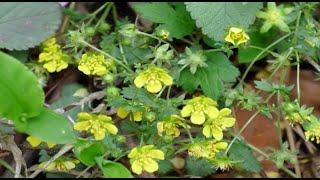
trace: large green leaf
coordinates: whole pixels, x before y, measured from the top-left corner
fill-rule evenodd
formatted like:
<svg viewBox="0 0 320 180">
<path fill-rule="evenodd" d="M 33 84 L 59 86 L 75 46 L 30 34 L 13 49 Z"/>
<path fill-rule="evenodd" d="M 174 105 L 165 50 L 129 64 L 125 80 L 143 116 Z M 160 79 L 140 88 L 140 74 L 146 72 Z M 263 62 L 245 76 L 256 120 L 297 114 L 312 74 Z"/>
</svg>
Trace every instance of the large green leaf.
<svg viewBox="0 0 320 180">
<path fill-rule="evenodd" d="M 261 168 L 261 164 L 260 163 L 252 154 L 252 153 L 251 149 L 242 142 L 240 141 L 236 141 L 231 147 L 228 154 L 229 154 L 230 158 L 234 160 L 235 161 L 239 161 L 239 162 L 236 166 L 247 171 L 256 173 L 260 172 Z"/>
<path fill-rule="evenodd" d="M 46 142 L 49 142 L 57 144 L 62 144 L 71 143 L 75 142 L 75 134 L 71 125 L 67 119 L 51 110 L 46 108 L 42 108 L 41 112 L 38 116 L 28 119 L 26 125 L 27 126 L 25 132 L 28 134 L 39 138 Z"/>
<path fill-rule="evenodd" d="M 19 50 L 23 50 L 37 45 L 57 30 L 61 22 L 62 15 L 61 6 L 56 2 L 2 2 L 0 6 L 0 48 L 6 48 L 10 50 L 14 49 Z"/>
<path fill-rule="evenodd" d="M 105 153 L 105 150 L 103 144 L 98 142 L 96 143 L 85 140 L 77 140 L 77 141 L 75 144 L 75 150 L 74 152 L 77 158 L 84 164 L 88 166 L 92 166 L 96 164 L 95 158 L 101 156 Z"/>
<path fill-rule="evenodd" d="M 199 86 L 200 86 L 206 96 L 208 96 L 216 100 L 220 98 L 224 90 L 224 84 L 234 82 L 236 78 L 240 73 L 238 69 L 234 66 L 232 64 L 224 54 L 217 52 L 206 53 L 207 58 L 208 58 L 206 62 L 209 67 L 202 67 L 197 70 L 195 74 L 192 74 L 189 69 L 190 68 L 185 68 L 181 73 L 179 80 L 179 84 L 181 85 L 183 89 L 191 93 Z"/>
<path fill-rule="evenodd" d="M 30 71 L 20 62 L 14 58 L 0 51 L 0 116 L 14 121 L 15 123 L 27 118 L 37 116 L 40 112 L 43 105 L 44 99 L 44 94 L 42 88 L 41 88 L 35 75 Z"/>
<path fill-rule="evenodd" d="M 261 34 L 259 31 L 255 31 L 248 33 L 248 34 L 250 38 L 250 45 L 253 46 L 259 47 L 260 49 L 255 48 L 248 46 L 250 47 L 247 47 L 241 46 L 238 51 L 238 59 L 239 63 L 249 63 L 254 60 L 254 59 L 257 55 L 261 53 L 262 49 L 266 48 L 266 47 L 272 43 L 275 38 L 277 38 L 276 33 L 271 31 L 270 32 Z M 269 53 L 264 53 L 257 59 L 259 60 L 265 57 Z M 270 49 L 270 50 L 274 49 L 274 47 Z"/>
<path fill-rule="evenodd" d="M 194 23 L 185 8 L 184 4 L 182 3 L 174 3 L 172 7 L 168 2 L 154 2 L 152 3 L 143 3 L 135 5 L 134 8 L 141 16 L 151 21 L 156 23 L 160 23 L 161 29 L 165 29 L 169 31 L 170 32 L 170 36 L 177 38 L 181 38 L 189 34 L 193 31 L 194 27 Z"/>
<path fill-rule="evenodd" d="M 98 165 L 102 171 L 105 178 L 131 178 L 133 177 L 131 173 L 126 167 L 119 163 L 103 159 L 102 157 L 98 157 L 97 159 L 96 157 L 96 161 Z"/>
<path fill-rule="evenodd" d="M 234 27 L 248 28 L 250 24 L 254 22 L 255 18 L 255 14 L 262 6 L 262 2 L 185 2 L 187 9 L 191 14 L 191 17 L 196 20 L 196 23 L 198 27 L 202 28 L 203 33 L 216 40 L 221 41 L 223 40 L 227 32 L 227 28 Z"/>
</svg>

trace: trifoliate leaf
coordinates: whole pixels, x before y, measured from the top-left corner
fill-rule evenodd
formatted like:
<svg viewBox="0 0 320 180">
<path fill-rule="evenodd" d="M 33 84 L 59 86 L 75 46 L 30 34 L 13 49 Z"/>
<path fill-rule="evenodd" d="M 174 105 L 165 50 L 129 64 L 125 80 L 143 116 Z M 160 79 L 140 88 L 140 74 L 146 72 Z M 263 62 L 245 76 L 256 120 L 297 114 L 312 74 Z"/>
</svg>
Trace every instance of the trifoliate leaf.
<svg viewBox="0 0 320 180">
<path fill-rule="evenodd" d="M 231 27 L 238 27 L 246 29 L 249 25 L 253 23 L 255 19 L 255 14 L 262 6 L 262 2 L 246 2 L 248 3 L 240 2 L 200 2 L 202 3 L 196 2 L 185 2 L 187 10 L 191 13 L 191 17 L 196 20 L 196 25 L 201 28 L 203 33 L 211 38 L 213 38 L 218 41 L 222 41 L 227 33 L 227 29 Z"/>
<path fill-rule="evenodd" d="M 206 54 L 207 58 L 208 58 L 206 62 L 208 66 L 199 68 L 198 69 L 195 74 L 192 74 L 189 69 L 184 69 L 181 73 L 179 80 L 179 84 L 181 85 L 183 89 L 191 93 L 199 86 L 200 86 L 206 96 L 208 96 L 216 100 L 220 98 L 224 90 L 224 84 L 234 82 L 240 73 L 238 69 L 234 66 L 232 64 L 224 54 L 217 52 L 211 52 Z"/>
<path fill-rule="evenodd" d="M 154 2 L 152 3 L 141 3 L 134 6 L 134 9 L 143 17 L 153 22 L 161 24 L 159 28 L 164 29 L 170 32 L 170 36 L 178 39 L 190 34 L 193 31 L 194 27 L 194 23 L 192 19 L 190 17 L 189 13 L 187 12 L 183 3 L 174 3 L 172 7 L 169 3 L 163 2 Z"/>
<path fill-rule="evenodd" d="M 24 50 L 37 45 L 55 32 L 58 28 L 61 22 L 62 16 L 61 6 L 56 2 L 2 2 L 0 8 L 0 48 L 6 48 L 10 50 L 16 49 L 17 50 Z"/>
<path fill-rule="evenodd" d="M 261 164 L 260 163 L 252 154 L 252 152 L 250 148 L 246 146 L 243 142 L 237 141 L 231 146 L 231 147 L 228 153 L 231 159 L 235 161 L 240 161 L 240 163 L 236 164 L 236 167 L 238 167 L 247 171 L 256 173 L 260 172 L 261 168 Z"/>
</svg>

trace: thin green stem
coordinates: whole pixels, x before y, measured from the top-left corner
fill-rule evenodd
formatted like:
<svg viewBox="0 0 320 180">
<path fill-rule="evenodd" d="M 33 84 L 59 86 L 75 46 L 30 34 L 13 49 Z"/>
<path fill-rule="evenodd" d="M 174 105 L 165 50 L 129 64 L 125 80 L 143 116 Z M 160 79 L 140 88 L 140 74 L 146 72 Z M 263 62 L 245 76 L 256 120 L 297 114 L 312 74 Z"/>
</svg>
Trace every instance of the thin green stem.
<svg viewBox="0 0 320 180">
<path fill-rule="evenodd" d="M 99 52 L 110 58 L 120 65 L 121 66 L 125 68 L 125 69 L 131 73 L 135 73 L 133 71 L 119 60 L 107 53 L 99 49 L 87 42 L 83 40 L 80 41 L 80 42 L 85 45 L 97 51 L 98 52 Z"/>
<path fill-rule="evenodd" d="M 297 74 L 296 78 L 297 86 L 297 97 L 299 104 L 300 102 L 301 95 L 300 92 L 300 60 L 298 52 L 295 50 L 295 54 L 297 63 Z"/>
<path fill-rule="evenodd" d="M 86 24 L 87 25 L 91 24 L 91 23 L 97 14 L 105 8 L 109 3 L 110 2 L 107 2 L 104 4 L 95 11 L 89 15 L 90 19 Z"/>
<path fill-rule="evenodd" d="M 161 42 L 169 44 L 169 45 L 173 51 L 177 54 L 178 54 L 178 53 L 172 45 L 168 42 L 162 39 L 151 34 L 145 33 L 146 32 L 137 31 L 138 34 L 152 38 L 157 40 Z"/>
<path fill-rule="evenodd" d="M 97 28 L 102 21 L 105 20 L 109 13 L 111 8 L 112 8 L 112 4 L 109 4 L 109 5 L 104 12 L 98 21 L 95 26 L 95 29 L 97 29 Z"/>
<path fill-rule="evenodd" d="M 4 167 L 8 170 L 15 175 L 16 173 L 14 169 L 5 161 L 1 159 L 0 160 L 0 165 Z M 18 176 L 21 177 L 21 175 Z"/>
<path fill-rule="evenodd" d="M 280 38 L 279 39 L 268 46 L 257 55 L 249 65 L 242 77 L 239 83 L 239 85 L 242 85 L 244 81 L 244 80 L 252 67 L 253 67 L 254 64 L 259 58 L 261 56 L 268 50 L 272 47 L 274 46 L 285 39 L 291 35 L 293 34 L 291 33 L 289 33 L 285 35 Z"/>
<path fill-rule="evenodd" d="M 234 138 L 232 140 L 228 146 L 228 147 L 224 154 L 226 155 L 235 141 L 248 126 L 255 118 L 261 111 L 261 109 L 260 109 L 254 113 L 248 120 L 241 128 Z M 265 101 L 266 104 L 270 99 L 275 93 L 276 92 L 274 92 L 270 94 Z"/>
</svg>

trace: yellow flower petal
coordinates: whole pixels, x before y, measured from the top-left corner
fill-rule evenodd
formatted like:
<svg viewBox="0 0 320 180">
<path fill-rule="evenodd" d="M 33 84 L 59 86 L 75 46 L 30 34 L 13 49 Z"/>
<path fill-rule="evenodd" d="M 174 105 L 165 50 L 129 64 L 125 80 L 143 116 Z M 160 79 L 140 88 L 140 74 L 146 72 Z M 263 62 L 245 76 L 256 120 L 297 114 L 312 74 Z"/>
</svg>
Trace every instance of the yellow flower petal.
<svg viewBox="0 0 320 180">
<path fill-rule="evenodd" d="M 101 140 L 105 138 L 105 130 L 103 129 L 98 129 L 100 130 L 95 130 L 93 133 L 94 136 L 96 140 Z"/>
<path fill-rule="evenodd" d="M 117 112 L 117 116 L 121 118 L 122 119 L 126 118 L 128 116 L 129 112 L 126 111 L 125 108 L 121 107 L 119 107 Z"/>
<path fill-rule="evenodd" d="M 83 112 L 81 112 L 77 114 L 78 119 L 83 120 L 90 120 L 91 119 L 91 115 L 89 113 Z"/>
<path fill-rule="evenodd" d="M 224 118 L 222 119 L 224 127 L 232 127 L 235 123 L 235 118 Z"/>
<path fill-rule="evenodd" d="M 202 124 L 205 122 L 205 117 L 204 113 L 200 111 L 195 111 L 197 112 L 193 112 L 190 119 L 193 124 L 201 125 Z"/>
<path fill-rule="evenodd" d="M 133 172 L 137 174 L 141 174 L 142 172 L 142 167 L 140 163 L 138 162 L 140 161 L 135 161 L 133 162 L 131 167 Z"/>
<path fill-rule="evenodd" d="M 81 66 L 78 66 L 78 69 L 82 72 L 87 75 L 90 75 L 91 71 L 90 70 L 87 66 L 83 65 L 79 65 Z"/>
<path fill-rule="evenodd" d="M 148 77 L 143 74 L 138 75 L 135 79 L 134 82 L 134 84 L 137 85 L 135 86 L 139 88 L 143 87 L 148 79 Z"/>
<path fill-rule="evenodd" d="M 222 140 L 223 136 L 223 133 L 221 129 L 215 128 L 211 128 L 211 132 L 213 137 L 217 140 Z"/>
<path fill-rule="evenodd" d="M 164 128 L 163 122 L 158 122 L 157 125 L 158 135 L 161 136 L 162 136 L 162 134 L 164 130 L 163 126 Z"/>
<path fill-rule="evenodd" d="M 221 109 L 219 113 L 221 117 L 222 116 L 229 116 L 231 114 L 231 110 L 228 108 L 224 108 L 222 109 Z"/>
<path fill-rule="evenodd" d="M 62 163 L 64 164 L 64 165 L 67 170 L 70 170 L 76 167 L 76 166 L 73 162 L 69 161 L 66 161 Z"/>
<path fill-rule="evenodd" d="M 105 125 L 104 123 L 104 126 L 107 130 L 109 133 L 114 135 L 117 134 L 118 130 L 118 128 L 114 125 L 110 123 L 106 123 Z"/>
<path fill-rule="evenodd" d="M 223 150 L 227 148 L 228 144 L 225 142 L 218 142 L 220 143 L 216 143 L 215 145 L 217 149 Z"/>
<path fill-rule="evenodd" d="M 146 86 L 147 90 L 151 93 L 157 93 L 161 90 L 162 86 L 161 82 L 157 80 L 150 80 L 147 84 Z"/>
<path fill-rule="evenodd" d="M 135 112 L 134 115 L 134 121 L 141 121 L 142 119 L 142 112 Z"/>
<path fill-rule="evenodd" d="M 26 140 L 28 141 L 33 148 L 36 147 L 40 145 L 42 141 L 38 138 L 33 136 L 28 136 Z"/>
<path fill-rule="evenodd" d="M 218 117 L 219 113 L 219 110 L 215 107 L 210 106 L 210 108 L 209 106 L 206 110 L 206 114 L 211 118 L 215 118 Z"/>
<path fill-rule="evenodd" d="M 203 135 L 208 138 L 211 137 L 211 129 L 209 125 L 205 125 L 207 126 L 204 126 L 203 131 Z"/>
<path fill-rule="evenodd" d="M 192 110 L 192 106 L 191 105 L 188 105 L 184 106 L 181 112 L 181 116 L 184 117 L 189 117 L 191 114 Z"/>
<path fill-rule="evenodd" d="M 82 122 L 78 122 L 74 124 L 74 129 L 78 131 L 86 131 L 90 128 L 90 124 L 91 125 L 89 121 L 80 121 Z"/>
<path fill-rule="evenodd" d="M 129 158 L 133 158 L 133 157 L 138 155 L 138 147 L 136 147 L 132 149 L 128 155 Z"/>
<path fill-rule="evenodd" d="M 173 80 L 171 76 L 167 74 L 161 74 L 161 81 L 165 84 L 163 85 L 169 86 L 173 84 Z"/>
<path fill-rule="evenodd" d="M 150 157 L 155 159 L 164 160 L 164 153 L 160 150 L 154 149 L 156 150 L 152 150 L 148 153 L 148 157 L 149 155 Z"/>
<path fill-rule="evenodd" d="M 53 148 L 56 144 L 52 143 L 47 143 L 47 145 L 49 148 Z"/>
<path fill-rule="evenodd" d="M 145 162 L 144 160 L 143 167 L 146 171 L 150 173 L 154 172 L 158 170 L 158 166 L 157 162 L 153 160 L 150 158 L 148 158 Z"/>
</svg>

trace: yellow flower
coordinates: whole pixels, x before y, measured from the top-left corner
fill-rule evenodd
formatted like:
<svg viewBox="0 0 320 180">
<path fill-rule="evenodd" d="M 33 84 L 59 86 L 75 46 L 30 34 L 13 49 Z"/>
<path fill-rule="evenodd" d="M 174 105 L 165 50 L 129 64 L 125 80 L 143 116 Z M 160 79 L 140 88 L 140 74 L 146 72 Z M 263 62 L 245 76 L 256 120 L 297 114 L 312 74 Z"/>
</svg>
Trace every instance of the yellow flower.
<svg viewBox="0 0 320 180">
<path fill-rule="evenodd" d="M 312 115 L 311 117 L 310 115 L 310 121 L 305 123 L 303 126 L 304 126 L 305 131 L 305 135 L 307 140 L 316 141 L 317 144 L 320 144 L 320 122 L 316 117 Z"/>
<path fill-rule="evenodd" d="M 159 167 L 158 168 L 157 160 L 164 160 L 164 154 L 163 152 L 152 145 L 147 145 L 140 147 L 136 147 L 132 149 L 128 155 L 128 158 L 130 158 L 130 162 L 131 166 L 133 172 L 137 174 L 141 174 L 143 170 L 148 171 L 146 172 L 151 173 L 157 171 Z"/>
<path fill-rule="evenodd" d="M 208 121 L 204 124 L 203 132 L 204 136 L 208 138 L 212 136 L 217 140 L 221 140 L 223 137 L 223 130 L 224 130 L 229 127 L 232 127 L 235 123 L 235 118 L 231 117 L 231 110 L 227 108 L 223 108 L 223 109 L 219 111 L 220 112 L 216 114 L 216 117 L 210 117 Z"/>
<path fill-rule="evenodd" d="M 121 119 L 125 119 L 128 115 L 130 112 L 126 111 L 125 108 L 121 107 L 119 107 L 117 112 L 117 116 L 121 118 Z M 133 120 L 138 122 L 142 120 L 142 112 L 135 112 L 133 115 Z"/>
<path fill-rule="evenodd" d="M 216 155 L 217 153 L 221 151 L 226 149 L 228 145 L 226 142 L 220 142 L 212 140 L 200 140 L 202 141 L 194 142 L 188 149 L 188 154 L 199 158 L 204 157 L 202 158 L 213 159 Z"/>
<path fill-rule="evenodd" d="M 202 96 L 203 95 L 196 97 L 188 101 L 181 111 L 181 116 L 183 117 L 187 117 L 191 116 L 191 121 L 193 124 L 197 124 L 200 125 L 204 123 L 207 118 L 206 119 L 206 115 L 209 117 L 216 117 L 218 113 L 219 112 L 217 108 L 216 109 L 217 102 L 208 97 Z"/>
<path fill-rule="evenodd" d="M 69 56 L 63 53 L 59 44 L 57 44 L 56 39 L 57 38 L 51 38 L 43 42 L 42 47 L 43 45 L 43 50 L 39 55 L 39 61 L 40 63 L 44 63 L 43 66 L 46 69 L 51 73 L 54 72 L 59 72 L 62 70 L 67 68 L 68 66 L 68 64 Z"/>
<path fill-rule="evenodd" d="M 150 67 L 146 70 L 142 72 L 140 72 L 136 78 L 135 77 L 134 84 L 139 88 L 140 88 L 144 86 L 148 91 L 152 93 L 156 93 L 160 91 L 163 85 L 167 86 L 172 85 L 173 81 L 172 77 L 170 76 L 166 70 L 153 66 L 151 67 Z"/>
<path fill-rule="evenodd" d="M 78 69 L 87 75 L 95 75 L 102 76 L 108 73 L 110 70 L 114 65 L 114 61 L 111 59 L 106 60 L 103 54 L 101 54 L 90 52 L 91 53 L 87 53 L 83 54 L 79 63 Z"/>
<path fill-rule="evenodd" d="M 52 162 L 45 168 L 45 166 L 48 162 L 49 161 L 45 161 L 39 164 L 39 168 L 48 171 L 58 171 L 65 172 L 75 168 L 76 166 L 79 162 L 78 160 L 69 160 L 62 158 L 60 158 Z"/>
<path fill-rule="evenodd" d="M 233 27 L 232 26 L 229 30 L 229 32 L 227 36 L 225 37 L 225 41 L 232 43 L 234 45 L 238 46 L 240 44 L 245 43 L 250 39 L 248 35 L 244 32 L 244 30 L 239 28 Z"/>
<path fill-rule="evenodd" d="M 30 145 L 34 148 L 38 146 L 42 143 L 42 140 L 36 137 L 32 136 L 28 136 L 26 140 L 28 141 Z M 54 147 L 56 144 L 47 142 L 47 146 L 50 148 Z"/>
<path fill-rule="evenodd" d="M 118 130 L 116 126 L 113 123 L 112 118 L 106 115 L 99 114 L 99 115 L 83 112 L 79 112 L 78 115 L 79 122 L 75 123 L 74 125 L 74 129 L 78 131 L 85 131 L 89 132 L 93 134 L 96 140 L 101 140 L 105 138 L 106 133 L 111 134 L 117 134 Z"/>
<path fill-rule="evenodd" d="M 157 128 L 159 136 L 163 136 L 164 133 L 166 136 L 170 136 L 174 138 L 179 136 L 180 134 L 180 130 L 178 128 L 179 126 L 184 127 L 186 127 L 186 124 L 182 121 L 185 120 L 177 115 L 171 115 L 170 118 L 167 119 L 163 121 L 157 123 Z"/>
</svg>

